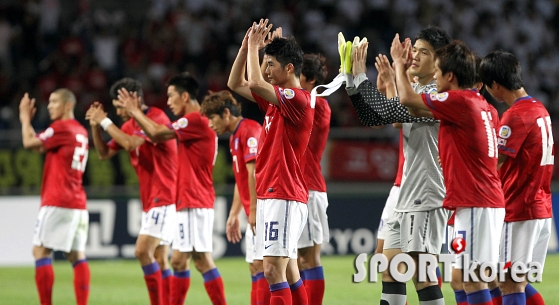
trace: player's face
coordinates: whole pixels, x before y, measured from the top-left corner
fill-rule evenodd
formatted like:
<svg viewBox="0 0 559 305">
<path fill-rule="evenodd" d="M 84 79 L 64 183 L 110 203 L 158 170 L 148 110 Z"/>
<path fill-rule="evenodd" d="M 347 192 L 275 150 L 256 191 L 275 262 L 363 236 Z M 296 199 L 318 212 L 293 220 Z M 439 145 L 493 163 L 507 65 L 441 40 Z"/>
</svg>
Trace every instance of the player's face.
<svg viewBox="0 0 559 305">
<path fill-rule="evenodd" d="M 220 117 L 218 114 L 213 114 L 209 116 L 209 127 L 215 131 L 218 135 L 222 135 L 228 131 L 228 119 Z"/>
<path fill-rule="evenodd" d="M 431 45 L 424 40 L 418 39 L 414 44 L 412 52 L 413 56 L 413 60 L 412 64 L 410 68 L 410 74 L 417 77 L 422 78 L 434 74 L 435 68 L 435 62 L 434 57 L 435 51 Z"/>
<path fill-rule="evenodd" d="M 183 98 L 181 94 L 176 90 L 175 86 L 172 85 L 168 87 L 167 96 L 168 94 L 168 99 L 167 104 L 173 113 L 174 115 L 179 116 L 185 113 L 185 103 Z M 186 92 L 183 94 L 187 94 Z"/>
<path fill-rule="evenodd" d="M 281 64 L 276 60 L 275 56 L 267 56 L 267 66 L 265 71 L 265 75 L 267 76 L 269 82 L 273 85 L 281 86 L 286 83 L 288 79 L 286 69 L 287 71 L 287 66 L 282 68 Z"/>
<path fill-rule="evenodd" d="M 51 120 L 56 120 L 61 119 L 64 115 L 66 111 L 66 102 L 62 100 L 62 97 L 57 93 L 51 93 L 48 104 L 47 109 L 49 113 L 49 116 Z"/>
<path fill-rule="evenodd" d="M 123 108 L 121 106 L 117 106 L 117 104 L 118 100 L 113 100 L 112 102 L 114 107 L 115 107 L 117 114 L 123 121 L 126 121 L 130 119 L 130 116 L 129 116 L 127 111 Z"/>
<path fill-rule="evenodd" d="M 441 70 L 439 67 L 439 62 L 438 59 L 435 63 L 435 75 L 434 77 L 436 81 L 437 91 L 440 92 L 444 92 L 450 90 L 450 84 L 445 76 L 444 77 Z"/>
</svg>

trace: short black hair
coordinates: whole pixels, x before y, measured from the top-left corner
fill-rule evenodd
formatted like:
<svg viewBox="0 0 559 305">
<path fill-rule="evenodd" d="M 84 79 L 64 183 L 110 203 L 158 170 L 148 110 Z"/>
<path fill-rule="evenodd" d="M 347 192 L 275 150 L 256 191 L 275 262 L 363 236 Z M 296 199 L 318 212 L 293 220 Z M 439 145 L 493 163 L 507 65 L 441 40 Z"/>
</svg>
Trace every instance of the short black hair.
<svg viewBox="0 0 559 305">
<path fill-rule="evenodd" d="M 181 94 L 185 92 L 189 94 L 190 99 L 197 100 L 197 96 L 199 91 L 199 84 L 195 77 L 188 72 L 184 72 L 174 76 L 168 81 L 167 86 L 174 86 L 178 93 Z"/>
<path fill-rule="evenodd" d="M 449 44 L 453 39 L 443 30 L 434 26 L 430 25 L 418 32 L 414 41 L 421 40 L 425 41 L 431 45 L 435 51 Z"/>
<path fill-rule="evenodd" d="M 476 70 L 476 62 L 474 53 L 469 49 L 465 43 L 459 40 L 454 40 L 449 44 L 435 51 L 435 59 L 438 59 L 438 65 L 443 75 L 451 71 L 457 79 L 459 88 L 472 88 L 474 85 Z"/>
<path fill-rule="evenodd" d="M 294 73 L 296 77 L 299 77 L 302 69 L 303 57 L 303 52 L 293 37 L 284 38 L 276 37 L 264 48 L 264 53 L 275 58 L 279 62 L 283 68 L 290 63 L 294 66 Z"/>
<path fill-rule="evenodd" d="M 136 93 L 138 97 L 142 97 L 143 95 L 142 85 L 139 81 L 132 78 L 127 77 L 119 80 L 114 83 L 111 87 L 109 93 L 112 100 L 117 100 L 118 98 L 118 90 L 123 88 L 130 92 L 136 92 Z"/>
<path fill-rule="evenodd" d="M 301 73 L 305 76 L 307 80 L 311 81 L 314 80 L 316 81 L 315 85 L 323 85 L 328 73 L 325 61 L 325 57 L 320 54 L 304 54 L 303 61 Z"/>
<path fill-rule="evenodd" d="M 516 57 L 512 54 L 503 50 L 497 50 L 490 53 L 481 61 L 480 68 L 480 75 L 484 84 L 490 88 L 492 88 L 493 82 L 497 83 L 509 90 L 517 90 L 523 87 L 522 75 L 522 71 L 520 63 Z"/>
</svg>

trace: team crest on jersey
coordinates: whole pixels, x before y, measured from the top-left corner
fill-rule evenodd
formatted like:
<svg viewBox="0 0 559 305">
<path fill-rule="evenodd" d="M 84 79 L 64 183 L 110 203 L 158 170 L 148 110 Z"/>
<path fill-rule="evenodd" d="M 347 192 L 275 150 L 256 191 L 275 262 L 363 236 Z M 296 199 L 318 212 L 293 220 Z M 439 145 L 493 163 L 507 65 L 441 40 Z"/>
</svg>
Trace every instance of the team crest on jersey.
<svg viewBox="0 0 559 305">
<path fill-rule="evenodd" d="M 256 138 L 254 137 L 250 137 L 247 141 L 247 146 L 251 148 L 253 148 L 257 147 L 258 142 Z"/>
<path fill-rule="evenodd" d="M 502 138 L 498 138 L 497 140 L 498 146 L 506 146 L 507 140 L 506 140 Z"/>
<path fill-rule="evenodd" d="M 50 127 L 43 132 L 39 135 L 39 137 L 41 140 L 45 140 L 53 136 L 54 134 L 54 130 Z"/>
<path fill-rule="evenodd" d="M 185 118 L 180 118 L 177 122 L 179 127 L 182 128 L 184 128 L 188 126 L 188 120 Z"/>
<path fill-rule="evenodd" d="M 284 96 L 288 99 L 291 99 L 295 97 L 295 93 L 294 90 L 290 89 L 284 89 L 283 92 Z"/>
<path fill-rule="evenodd" d="M 442 102 L 446 101 L 448 97 L 448 93 L 446 92 L 438 93 L 435 91 L 436 92 L 431 92 L 429 95 L 431 100 L 436 100 Z"/>
<path fill-rule="evenodd" d="M 499 133 L 499 138 L 506 139 L 510 137 L 512 132 L 510 127 L 506 125 L 504 125 L 500 128 Z"/>
</svg>

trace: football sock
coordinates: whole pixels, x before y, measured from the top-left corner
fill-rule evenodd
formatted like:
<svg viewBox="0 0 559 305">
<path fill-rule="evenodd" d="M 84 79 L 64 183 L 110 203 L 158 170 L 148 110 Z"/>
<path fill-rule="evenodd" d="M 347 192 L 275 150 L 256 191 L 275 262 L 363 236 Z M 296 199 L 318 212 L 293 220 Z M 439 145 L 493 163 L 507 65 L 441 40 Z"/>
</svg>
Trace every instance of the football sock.
<svg viewBox="0 0 559 305">
<path fill-rule="evenodd" d="M 171 294 L 171 289 L 172 277 L 173 277 L 170 269 L 166 269 L 161 271 L 162 277 L 162 289 L 163 301 L 163 305 L 168 305 L 170 304 Z"/>
<path fill-rule="evenodd" d="M 175 271 L 173 278 L 172 276 L 171 289 L 171 302 L 170 300 L 171 305 L 183 305 L 190 285 L 190 269 L 185 271 Z"/>
<path fill-rule="evenodd" d="M 505 305 L 522 305 L 527 304 L 526 301 L 526 294 L 522 292 L 517 292 L 519 293 L 514 293 L 503 295 L 502 300 L 502 304 Z"/>
<path fill-rule="evenodd" d="M 208 295 L 213 305 L 217 305 L 226 304 L 226 299 L 225 297 L 223 281 L 217 268 L 213 268 L 215 269 L 210 270 L 203 274 L 204 281 L 204 285 Z"/>
<path fill-rule="evenodd" d="M 436 274 L 439 288 L 442 288 L 442 278 L 440 270 L 441 269 L 437 266 L 436 270 Z"/>
<path fill-rule="evenodd" d="M 454 292 L 457 305 L 468 305 L 467 297 L 465 291 L 463 290 L 455 290 Z"/>
<path fill-rule="evenodd" d="M 43 258 L 35 261 L 35 280 L 38 291 L 40 303 L 42 305 L 52 305 L 52 289 L 54 282 L 54 274 L 52 266 L 52 260 L 49 258 Z"/>
<path fill-rule="evenodd" d="M 525 288 L 526 301 L 526 305 L 544 305 L 545 303 L 541 295 L 529 282 Z"/>
<path fill-rule="evenodd" d="M 303 282 L 308 296 L 309 304 L 314 305 L 318 305 L 322 304 L 324 295 L 325 288 L 325 284 L 323 268 L 322 265 L 314 268 L 303 270 L 304 279 Z"/>
<path fill-rule="evenodd" d="M 282 283 L 273 284 L 269 286 L 269 289 L 271 293 L 270 305 L 293 305 L 292 303 L 290 287 L 288 283 L 286 282 L 280 282 Z"/>
<path fill-rule="evenodd" d="M 485 289 L 477 291 L 467 294 L 467 300 L 469 305 L 492 305 L 492 302 L 490 293 L 488 289 Z"/>
<path fill-rule="evenodd" d="M 257 287 L 257 277 L 253 275 L 251 275 L 251 287 L 250 304 L 252 305 L 256 305 Z"/>
<path fill-rule="evenodd" d="M 263 272 L 261 272 L 256 274 L 257 280 L 257 305 L 269 305 L 270 303 L 271 296 L 270 287 L 265 277 Z"/>
<path fill-rule="evenodd" d="M 307 296 L 307 294 L 305 288 L 301 279 L 298 280 L 298 281 L 291 285 L 290 285 L 292 304 L 295 305 L 308 305 L 309 303 Z"/>
<path fill-rule="evenodd" d="M 73 265 L 74 279 L 73 281 L 76 299 L 78 305 L 85 305 L 88 303 L 88 299 L 90 287 L 90 270 L 87 262 L 84 258 L 83 260 L 76 261 Z"/>
<path fill-rule="evenodd" d="M 497 286 L 496 288 L 493 288 L 490 292 L 492 299 L 492 304 L 495 305 L 502 305 L 502 295 L 500 290 Z"/>
<path fill-rule="evenodd" d="M 402 305 L 406 304 L 406 298 L 407 300 L 406 291 L 406 284 L 398 282 L 386 282 L 382 281 L 382 291 L 380 305 Z"/>
<path fill-rule="evenodd" d="M 162 275 L 159 266 L 157 262 L 154 262 L 150 264 L 142 267 L 143 273 L 144 273 L 144 277 L 149 295 L 151 305 L 162 304 L 163 299 L 162 286 Z"/>
<path fill-rule="evenodd" d="M 434 285 L 422 289 L 417 291 L 418 296 L 420 305 L 445 305 L 444 299 L 443 296 L 441 289 L 438 285 Z"/>
</svg>

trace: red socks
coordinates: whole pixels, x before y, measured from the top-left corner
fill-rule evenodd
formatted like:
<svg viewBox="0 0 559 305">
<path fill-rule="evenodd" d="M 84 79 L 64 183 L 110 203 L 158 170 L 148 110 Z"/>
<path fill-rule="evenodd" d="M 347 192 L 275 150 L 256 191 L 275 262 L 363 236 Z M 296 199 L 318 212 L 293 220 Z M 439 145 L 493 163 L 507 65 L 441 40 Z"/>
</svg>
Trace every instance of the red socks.
<svg viewBox="0 0 559 305">
<path fill-rule="evenodd" d="M 308 298 L 308 303 L 311 305 L 321 305 L 323 301 L 325 286 L 324 274 L 322 265 L 317 267 L 305 270 L 302 270 L 303 282 Z"/>
<path fill-rule="evenodd" d="M 54 282 L 54 274 L 52 266 L 52 262 L 50 258 L 44 258 L 36 261 L 35 280 L 38 291 L 40 303 L 42 305 L 52 305 L 52 289 Z"/>
<path fill-rule="evenodd" d="M 286 282 L 280 282 L 282 283 L 273 284 L 269 286 L 269 287 L 271 294 L 270 305 L 293 305 L 292 300 L 290 287 L 288 283 Z"/>
<path fill-rule="evenodd" d="M 298 280 L 298 281 L 291 285 L 290 285 L 292 304 L 295 305 L 308 305 L 309 303 L 307 295 L 305 288 L 301 279 Z"/>
<path fill-rule="evenodd" d="M 90 287 L 90 272 L 89 267 L 87 261 L 84 259 L 78 261 L 73 264 L 74 278 L 74 287 L 77 303 L 79 305 L 85 305 L 88 303 L 88 299 Z"/>
<path fill-rule="evenodd" d="M 271 296 L 270 287 L 265 277 L 263 272 L 261 272 L 256 275 L 257 281 L 256 279 L 257 291 L 257 305 L 268 305 L 270 304 Z"/>
<path fill-rule="evenodd" d="M 161 272 L 159 266 L 157 262 L 152 263 L 142 267 L 146 284 L 148 291 L 150 299 L 150 305 L 158 305 L 162 304 L 163 299 L 162 292 L 162 277 Z"/>
<path fill-rule="evenodd" d="M 170 303 L 171 295 L 172 275 L 170 269 L 166 269 L 161 271 L 162 277 L 162 287 L 163 305 L 169 305 Z"/>
<path fill-rule="evenodd" d="M 183 305 L 185 301 L 186 295 L 190 285 L 190 269 L 185 271 L 178 271 L 180 272 L 175 271 L 173 278 L 172 276 L 171 289 L 171 296 L 170 305 Z"/>
<path fill-rule="evenodd" d="M 225 297 L 223 281 L 219 273 L 217 267 L 207 272 L 202 275 L 204 279 L 204 285 L 208 294 L 213 305 L 217 305 L 226 304 L 226 299 Z"/>
</svg>

